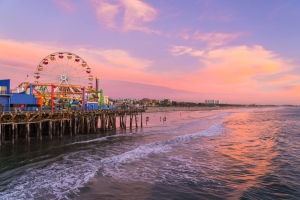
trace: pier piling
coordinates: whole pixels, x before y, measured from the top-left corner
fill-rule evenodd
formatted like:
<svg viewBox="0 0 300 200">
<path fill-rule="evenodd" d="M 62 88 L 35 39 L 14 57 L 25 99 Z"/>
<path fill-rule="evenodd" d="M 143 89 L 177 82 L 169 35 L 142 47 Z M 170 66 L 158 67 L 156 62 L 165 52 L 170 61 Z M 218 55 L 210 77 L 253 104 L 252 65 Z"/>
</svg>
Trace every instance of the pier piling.
<svg viewBox="0 0 300 200">
<path fill-rule="evenodd" d="M 35 135 L 37 141 L 43 141 L 43 134 L 48 133 L 48 138 L 51 139 L 55 136 L 62 138 L 66 135 L 75 136 L 78 134 L 86 134 L 95 133 L 100 129 L 101 131 L 114 130 L 117 128 L 117 118 L 119 118 L 120 129 L 126 129 L 127 123 L 127 117 L 129 114 L 129 125 L 131 130 L 135 119 L 136 127 L 138 127 L 137 116 L 140 112 L 141 116 L 141 128 L 142 126 L 142 112 L 146 111 L 142 109 L 136 109 L 134 110 L 113 110 L 73 111 L 28 111 L 12 113 L 8 112 L 4 112 L 0 113 L 0 147 L 5 144 L 6 139 L 10 139 L 12 144 L 16 144 L 19 139 L 24 139 L 29 144 L 31 140 L 31 136 Z"/>
</svg>

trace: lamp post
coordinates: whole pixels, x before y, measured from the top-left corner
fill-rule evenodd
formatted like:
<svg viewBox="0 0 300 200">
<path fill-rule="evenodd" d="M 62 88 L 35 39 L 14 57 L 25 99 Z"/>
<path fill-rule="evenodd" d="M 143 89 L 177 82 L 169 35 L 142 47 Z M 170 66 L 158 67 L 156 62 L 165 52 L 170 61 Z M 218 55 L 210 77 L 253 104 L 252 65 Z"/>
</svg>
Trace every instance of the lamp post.
<svg viewBox="0 0 300 200">
<path fill-rule="evenodd" d="M 82 110 L 85 110 L 85 87 L 81 88 L 82 92 L 83 90 L 82 95 Z"/>
<path fill-rule="evenodd" d="M 55 87 L 53 83 L 51 86 L 51 110 L 54 110 L 54 91 Z"/>
<path fill-rule="evenodd" d="M 99 79 L 100 78 L 96 77 L 96 91 L 99 91 Z M 98 93 L 96 93 L 97 103 L 99 101 L 99 97 Z"/>
</svg>

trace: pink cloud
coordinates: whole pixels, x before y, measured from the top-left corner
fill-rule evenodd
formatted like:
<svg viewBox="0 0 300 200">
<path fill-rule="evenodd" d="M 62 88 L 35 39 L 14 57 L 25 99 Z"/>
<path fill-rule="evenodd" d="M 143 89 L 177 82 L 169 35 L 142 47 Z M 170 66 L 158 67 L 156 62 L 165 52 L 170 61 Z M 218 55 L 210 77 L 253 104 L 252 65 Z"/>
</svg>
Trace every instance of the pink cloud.
<svg viewBox="0 0 300 200">
<path fill-rule="evenodd" d="M 190 29 L 184 29 L 178 33 L 174 34 L 175 33 L 171 34 L 170 33 L 165 36 L 170 37 L 177 37 L 181 38 L 185 40 L 196 41 L 206 45 L 207 50 L 208 49 L 220 46 L 223 46 L 235 40 L 244 35 L 244 33 L 237 32 L 235 33 L 212 32 L 202 32 L 199 30 L 195 31 L 194 33 L 190 33 Z"/>
<path fill-rule="evenodd" d="M 262 76 L 260 75 L 253 78 L 258 81 L 258 82 L 269 86 L 280 85 L 289 85 L 289 84 L 297 82 L 299 80 L 299 76 L 294 74 L 287 74 L 287 72 L 283 73 L 281 73 L 269 76 Z"/>
<path fill-rule="evenodd" d="M 160 31 L 159 31 L 143 26 L 143 24 L 155 20 L 157 13 L 156 9 L 155 9 L 151 6 L 140 0 L 121 0 L 125 8 L 124 21 L 124 27 L 123 27 L 125 31 L 137 30 L 148 33 L 153 33 L 160 34 Z"/>
<path fill-rule="evenodd" d="M 198 41 L 206 43 L 210 47 L 220 46 L 228 43 L 236 39 L 242 35 L 241 33 L 230 33 L 232 34 L 226 33 L 218 33 L 214 32 L 206 33 L 201 33 L 200 31 L 196 31 L 192 36 L 191 38 Z"/>
<path fill-rule="evenodd" d="M 53 0 L 60 8 L 64 8 L 66 10 L 71 11 L 75 9 L 74 6 L 73 2 L 69 0 Z"/>
<path fill-rule="evenodd" d="M 227 22 L 231 21 L 233 16 L 234 16 L 235 12 L 234 11 L 222 8 L 217 8 L 217 5 L 214 5 L 212 9 L 207 9 L 200 15 L 198 19 L 201 20 L 209 20 L 216 21 Z M 208 5 L 207 3 L 206 8 Z"/>
<path fill-rule="evenodd" d="M 160 34 L 161 32 L 157 30 L 150 28 L 144 24 L 151 22 L 155 20 L 157 15 L 157 10 L 150 5 L 140 0 L 119 0 L 111 1 L 103 0 L 95 1 L 97 0 L 92 0 L 93 6 L 95 7 L 97 18 L 100 24 L 104 26 L 109 29 L 113 29 L 117 27 L 116 18 L 117 14 L 121 13 L 121 8 L 125 11 L 122 20 L 122 24 L 119 26 L 122 28 L 117 30 L 127 32 L 130 31 L 140 31 L 149 34 L 155 33 L 156 34 Z"/>
<path fill-rule="evenodd" d="M 99 77 L 100 79 L 135 82 L 135 84 L 144 84 L 145 87 L 137 87 L 137 93 L 154 96 L 157 93 L 162 96 L 165 90 L 157 88 L 158 92 L 145 85 L 169 87 L 171 89 L 184 90 L 185 92 L 176 91 L 176 93 L 166 92 L 167 97 L 180 99 L 203 100 L 206 98 L 219 99 L 223 102 L 238 103 L 295 103 L 299 101 L 300 84 L 296 84 L 300 77 L 298 75 L 291 72 L 294 67 L 289 60 L 267 50 L 261 46 L 239 46 L 220 48 L 203 52 L 202 50 L 197 49 L 187 46 L 170 46 L 174 57 L 174 63 L 176 66 L 176 59 L 183 55 L 191 56 L 198 59 L 197 69 L 192 71 L 183 69 L 174 70 L 166 72 L 155 73 L 151 73 L 146 69 L 151 68 L 153 61 L 143 58 L 136 57 L 124 50 L 118 49 L 87 49 L 75 47 L 68 47 L 57 44 L 49 43 L 17 42 L 17 41 L 0 39 L 0 65 L 2 68 L 1 79 L 7 78 L 11 78 L 13 87 L 21 82 L 25 81 L 26 75 L 29 74 L 32 83 L 34 81 L 32 77 L 40 61 L 48 55 L 59 50 L 64 49 L 79 55 L 86 61 L 91 68 L 94 77 Z M 116 90 L 123 90 L 120 86 Z M 125 88 L 129 84 L 124 84 Z M 183 95 L 182 99 L 179 94 Z M 187 91 L 195 93 L 187 93 Z"/>
<path fill-rule="evenodd" d="M 212 82 L 223 84 L 228 86 L 233 85 L 241 85 L 246 84 L 250 85 L 254 83 L 251 77 L 257 75 L 265 75 L 278 73 L 285 70 L 284 60 L 278 58 L 271 52 L 264 49 L 260 46 L 249 47 L 245 46 L 240 46 L 236 47 L 231 47 L 220 49 L 214 50 L 207 53 L 202 59 L 205 64 L 205 68 L 201 69 L 199 73 L 205 74 L 205 76 L 211 76 L 214 81 Z"/>
<path fill-rule="evenodd" d="M 119 13 L 119 9 L 120 5 L 116 4 L 112 4 L 105 1 L 97 1 L 95 0 L 91 2 L 93 2 L 96 10 L 96 15 L 99 23 L 103 25 L 107 28 L 109 29 L 113 29 L 117 27 L 115 20 L 116 15 Z"/>
<path fill-rule="evenodd" d="M 102 6 L 99 7 L 96 12 L 97 12 L 97 17 L 100 23 L 104 24 L 107 28 L 111 29 L 112 28 L 116 28 L 116 24 L 114 20 L 114 18 L 119 11 L 119 9 L 117 5 L 114 5 L 102 3 Z"/>
<path fill-rule="evenodd" d="M 253 96 L 259 96 L 267 98 L 271 95 L 277 96 L 280 93 L 294 94 L 297 89 L 293 88 L 286 88 L 285 91 L 282 91 L 283 86 L 288 84 L 293 81 L 299 80 L 300 76 L 293 74 L 290 72 L 294 67 L 289 60 L 282 57 L 257 45 L 252 47 L 244 46 L 227 47 L 211 50 L 201 54 L 202 51 L 186 46 L 173 46 L 170 51 L 174 56 L 187 55 L 199 57 L 199 63 L 201 67 L 189 74 L 182 74 L 182 78 L 187 82 L 194 83 L 189 85 L 189 90 L 192 91 L 209 93 L 210 92 L 243 94 L 247 93 Z M 259 76 L 262 77 L 276 75 L 272 80 L 265 79 L 264 82 L 258 82 L 255 77 Z M 267 91 L 269 87 L 269 96 L 263 95 L 259 91 L 263 86 Z M 293 92 L 289 93 L 291 89 Z"/>
<path fill-rule="evenodd" d="M 136 58 L 132 56 L 127 52 L 123 50 L 90 50 L 81 48 L 80 51 L 81 52 L 85 54 L 89 54 L 93 60 L 98 60 L 101 62 L 109 63 L 114 65 L 117 66 L 128 69 L 133 69 L 137 70 L 146 68 L 150 66 L 152 62 L 148 60 L 139 58 Z M 99 60 L 99 58 L 101 59 L 103 60 Z"/>
<path fill-rule="evenodd" d="M 182 30 L 178 32 L 178 31 L 170 33 L 166 33 L 165 36 L 171 38 L 177 38 L 177 37 L 181 38 L 185 40 L 187 40 L 191 39 L 192 34 L 190 34 L 190 29 L 186 28 Z"/>
<path fill-rule="evenodd" d="M 31 78 L 31 82 L 34 81 L 33 76 L 39 63 L 48 55 L 59 50 L 63 50 L 72 52 L 82 57 L 88 64 L 91 67 L 93 76 L 103 79 L 120 80 L 127 81 L 129 80 L 133 82 L 158 85 L 172 86 L 179 82 L 171 77 L 166 77 L 163 75 L 158 75 L 145 72 L 145 69 L 151 66 L 152 61 L 146 59 L 135 57 L 124 50 L 114 49 L 87 49 L 75 47 L 67 47 L 62 45 L 49 43 L 17 42 L 17 41 L 0 39 L 0 66 L 5 67 L 7 73 L 0 74 L 0 78 L 4 79 L 8 77 L 12 79 L 13 84 L 18 84 L 23 81 L 28 73 Z"/>
<path fill-rule="evenodd" d="M 191 47 L 185 46 L 171 46 L 170 52 L 174 55 L 172 56 L 178 56 L 182 55 L 187 54 L 191 56 L 197 56 L 195 57 L 202 56 L 204 53 L 204 51 L 196 50 Z"/>
</svg>

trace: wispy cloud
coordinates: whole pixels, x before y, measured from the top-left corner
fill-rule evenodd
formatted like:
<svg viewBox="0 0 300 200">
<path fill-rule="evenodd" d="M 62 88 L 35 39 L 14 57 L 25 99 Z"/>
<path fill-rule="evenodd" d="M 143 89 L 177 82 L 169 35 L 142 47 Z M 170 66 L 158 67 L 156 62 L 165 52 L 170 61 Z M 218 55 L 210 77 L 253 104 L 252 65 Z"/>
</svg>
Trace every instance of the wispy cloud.
<svg viewBox="0 0 300 200">
<path fill-rule="evenodd" d="M 96 11 L 96 15 L 99 23 L 109 29 L 113 29 L 117 27 L 115 20 L 115 18 L 119 11 L 119 7 L 121 6 L 115 4 L 111 4 L 107 2 L 99 1 L 94 1 Z"/>
<path fill-rule="evenodd" d="M 233 33 L 217 32 L 203 32 L 199 30 L 194 31 L 193 33 L 188 29 L 183 29 L 182 31 L 176 34 L 169 34 L 166 36 L 171 37 L 177 37 L 181 38 L 185 40 L 196 41 L 205 45 L 207 49 L 210 49 L 215 47 L 222 46 L 226 45 L 233 41 L 234 41 L 243 36 L 244 36 L 244 33 L 238 32 Z"/>
<path fill-rule="evenodd" d="M 181 38 L 185 40 L 189 40 L 191 36 L 190 30 L 189 28 L 185 28 L 181 30 L 170 31 L 165 33 L 164 32 L 164 36 L 168 38 Z"/>
<path fill-rule="evenodd" d="M 69 11 L 71 11 L 75 9 L 73 2 L 70 0 L 53 0 L 59 7 Z"/>
<path fill-rule="evenodd" d="M 152 65 L 152 61 L 134 56 L 125 50 L 117 49 L 96 49 L 66 46 L 59 44 L 27 42 L 22 42 L 11 40 L 0 39 L 0 66 L 6 69 L 10 69 L 10 74 L 14 74 L 14 76 L 10 76 L 8 73 L 0 74 L 0 78 L 6 78 L 10 77 L 14 80 L 12 81 L 18 84 L 20 80 L 19 77 L 24 77 L 28 73 L 32 79 L 37 66 L 42 59 L 52 53 L 58 51 L 58 49 L 65 49 L 78 55 L 85 59 L 91 68 L 93 75 L 108 79 L 129 80 L 138 82 L 151 83 L 155 76 L 143 71 Z M 13 78 L 18 76 L 18 79 Z M 17 58 L 18 62 L 15 62 Z"/>
<path fill-rule="evenodd" d="M 2 66 L 4 73 L 0 74 L 0 78 L 12 78 L 13 85 L 19 84 L 25 78 L 27 73 L 32 77 L 39 62 L 46 56 L 60 49 L 65 49 L 79 55 L 86 60 L 92 70 L 93 75 L 105 79 L 120 80 L 148 84 L 152 84 L 204 93 L 217 93 L 227 95 L 227 100 L 234 96 L 247 94 L 247 98 L 239 97 L 242 102 L 250 102 L 249 96 L 253 96 L 257 95 L 261 98 L 265 98 L 264 102 L 269 102 L 270 95 L 266 96 L 264 91 L 267 91 L 274 96 L 286 96 L 286 102 L 296 94 L 300 93 L 300 85 L 297 81 L 300 77 L 292 71 L 296 67 L 288 60 L 260 46 L 245 46 L 223 47 L 206 51 L 188 46 L 171 46 L 170 50 L 176 59 L 183 55 L 187 56 L 191 56 L 199 60 L 197 66 L 193 71 L 182 69 L 182 71 L 174 71 L 171 73 L 151 73 L 147 70 L 154 64 L 151 60 L 137 57 L 126 51 L 121 49 L 90 49 L 77 47 L 63 46 L 58 44 L 46 43 L 22 42 L 0 39 L 0 66 Z M 16 58 L 22 63 L 15 63 Z"/>
<path fill-rule="evenodd" d="M 265 84 L 271 85 L 286 84 L 292 84 L 296 82 L 300 82 L 299 77 L 299 75 L 291 74 L 290 71 L 283 71 L 275 74 L 265 75 L 261 75 L 253 76 L 253 79 L 257 81 L 259 83 L 264 85 Z"/>
<path fill-rule="evenodd" d="M 195 56 L 198 57 L 203 56 L 204 51 L 202 51 L 196 50 L 191 47 L 185 46 L 171 46 L 170 52 L 171 52 L 173 56 L 178 56 L 182 55 L 187 54 L 191 56 Z"/>
<path fill-rule="evenodd" d="M 107 63 L 111 65 L 113 65 L 121 67 L 124 69 L 129 69 L 138 70 L 146 68 L 150 66 L 152 62 L 148 60 L 134 57 L 127 52 L 123 50 L 116 50 L 118 49 L 112 50 L 93 50 L 80 48 L 79 51 L 85 53 L 83 54 L 88 54 L 93 57 L 95 61 L 99 61 L 99 57 Z"/>
<path fill-rule="evenodd" d="M 155 20 L 157 15 L 157 10 L 150 5 L 140 0 L 116 0 L 112 1 L 102 0 L 91 0 L 95 8 L 96 12 L 97 18 L 100 24 L 105 26 L 106 28 L 111 29 L 117 28 L 117 21 L 122 21 L 122 22 L 118 30 L 126 32 L 131 31 L 139 31 L 144 32 L 150 34 L 154 33 L 159 35 L 161 32 L 157 30 L 148 27 L 144 24 L 151 22 Z M 120 14 L 121 19 L 116 19 L 116 15 Z"/>
<path fill-rule="evenodd" d="M 185 29 L 183 30 L 179 33 L 179 37 L 183 38 L 183 39 L 187 40 L 191 38 L 191 34 L 189 33 L 189 29 Z"/>
<path fill-rule="evenodd" d="M 225 33 L 212 32 L 208 33 L 201 33 L 200 31 L 196 31 L 192 36 L 191 38 L 198 41 L 206 43 L 210 47 L 220 46 L 228 43 L 236 39 L 242 35 L 244 34 L 239 33 L 231 33 L 233 34 Z"/>
<path fill-rule="evenodd" d="M 284 4 L 286 5 L 282 5 L 278 7 L 277 7 L 268 14 L 267 17 L 269 19 L 273 18 L 276 14 L 277 13 L 284 8 L 288 6 L 288 4 Z"/>
<path fill-rule="evenodd" d="M 156 18 L 157 12 L 153 7 L 140 0 L 122 0 L 122 4 L 123 3 L 125 7 L 124 24 L 124 30 L 127 31 L 133 30 L 137 30 L 148 33 L 155 33 L 159 35 L 160 31 L 154 30 L 142 25 L 145 23 L 153 21 Z"/>
</svg>

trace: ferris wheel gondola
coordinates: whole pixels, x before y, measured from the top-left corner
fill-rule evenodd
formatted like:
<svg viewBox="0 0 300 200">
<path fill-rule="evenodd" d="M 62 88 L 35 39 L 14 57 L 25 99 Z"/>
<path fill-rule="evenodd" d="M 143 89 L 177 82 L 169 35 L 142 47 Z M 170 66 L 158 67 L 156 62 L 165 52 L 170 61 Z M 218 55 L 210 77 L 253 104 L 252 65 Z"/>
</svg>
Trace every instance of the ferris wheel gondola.
<svg viewBox="0 0 300 200">
<path fill-rule="evenodd" d="M 35 83 L 42 84 L 47 84 L 51 83 L 56 85 L 55 92 L 59 93 L 63 93 L 70 96 L 78 95 L 79 90 L 73 85 L 79 85 L 83 87 L 92 88 L 93 77 L 91 73 L 91 69 L 88 65 L 86 61 L 79 56 L 70 52 L 56 52 L 45 57 L 39 64 L 34 75 Z"/>
</svg>

